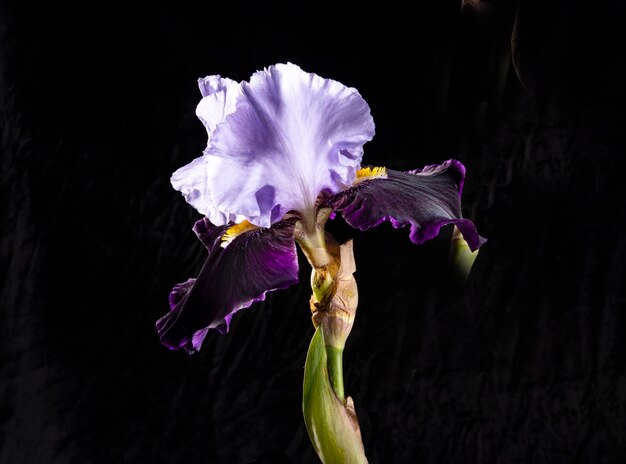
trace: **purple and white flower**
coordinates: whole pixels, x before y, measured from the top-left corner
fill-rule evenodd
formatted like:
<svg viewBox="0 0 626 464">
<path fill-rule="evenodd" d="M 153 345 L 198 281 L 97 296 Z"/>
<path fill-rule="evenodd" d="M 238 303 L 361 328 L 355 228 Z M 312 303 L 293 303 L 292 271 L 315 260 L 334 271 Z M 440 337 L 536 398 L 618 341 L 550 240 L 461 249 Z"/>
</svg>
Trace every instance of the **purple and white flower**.
<svg viewBox="0 0 626 464">
<path fill-rule="evenodd" d="M 357 90 L 304 71 L 294 64 L 279 64 L 255 73 L 249 82 L 238 83 L 216 75 L 198 80 L 203 98 L 195 111 L 208 132 L 208 143 L 203 155 L 173 173 L 171 183 L 205 217 L 196 223 L 194 230 L 208 250 L 208 257 L 198 277 L 175 286 L 170 296 L 171 311 L 157 322 L 157 329 L 163 343 L 172 349 L 199 350 L 209 328 L 225 333 L 235 312 L 265 298 L 266 292 L 285 288 L 297 282 L 298 266 L 294 235 L 297 229 L 314 230 L 320 208 L 329 208 L 342 214 L 348 224 L 362 231 L 389 220 L 396 229 L 410 224 L 410 239 L 418 244 L 435 237 L 443 225 L 456 224 L 473 251 L 483 243 L 472 222 L 461 216 L 460 199 L 465 171 L 461 162 L 450 160 L 442 164 L 406 172 L 361 166 L 364 144 L 374 136 L 374 124 L 369 107 Z"/>
</svg>

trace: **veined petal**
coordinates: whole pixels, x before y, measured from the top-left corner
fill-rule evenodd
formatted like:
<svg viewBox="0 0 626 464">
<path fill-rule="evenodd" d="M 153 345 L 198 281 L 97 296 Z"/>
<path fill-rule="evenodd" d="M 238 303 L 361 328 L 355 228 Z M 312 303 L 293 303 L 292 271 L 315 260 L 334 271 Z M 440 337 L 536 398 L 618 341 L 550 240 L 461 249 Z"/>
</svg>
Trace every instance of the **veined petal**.
<svg viewBox="0 0 626 464">
<path fill-rule="evenodd" d="M 174 310 L 177 305 L 185 298 L 193 286 L 195 282 L 196 278 L 189 278 L 188 280 L 182 283 L 176 284 L 170 293 L 169 297 L 169 301 L 170 309 Z"/>
<path fill-rule="evenodd" d="M 215 329 L 222 333 L 227 332 L 233 314 L 257 301 L 265 300 L 266 292 L 285 288 L 296 283 L 298 276 L 298 264 L 293 232 L 294 222 L 283 221 L 274 225 L 271 229 L 260 229 L 248 230 L 234 237 L 225 248 L 221 246 L 221 238 L 230 226 L 214 226 L 205 218 L 196 223 L 193 229 L 208 249 L 208 257 L 197 278 L 175 286 L 170 295 L 171 311 L 155 323 L 162 342 L 171 349 L 184 349 L 191 353 L 199 350 L 209 329 Z"/>
<path fill-rule="evenodd" d="M 240 84 L 228 78 L 222 78 L 218 75 L 214 75 L 199 79 L 198 84 L 203 97 L 196 109 L 196 114 L 204 125 L 208 133 L 209 141 L 216 126 L 223 121 L 227 115 L 235 111 L 237 98 L 241 93 Z"/>
<path fill-rule="evenodd" d="M 422 243 L 437 236 L 441 228 L 448 224 L 455 224 L 460 230 L 472 251 L 478 249 L 486 240 L 479 236 L 473 223 L 469 220 L 462 218 L 460 197 L 462 190 L 465 172 L 464 166 L 456 160 L 449 160 L 440 165 L 433 165 L 417 170 L 405 172 L 386 169 L 386 176 L 375 176 L 357 183 L 349 189 L 336 195 L 330 199 L 330 206 L 335 210 L 341 212 L 347 223 L 361 230 L 366 230 L 385 221 L 390 221 L 394 227 L 399 228 L 410 224 L 410 239 L 417 244 Z"/>
<path fill-rule="evenodd" d="M 174 188 L 182 193 L 186 201 L 202 214 L 208 217 L 213 224 L 220 225 L 226 224 L 231 217 L 217 209 L 210 199 L 207 181 L 207 158 L 203 156 L 193 160 L 192 162 L 180 168 L 173 173 L 170 180 L 171 184 Z"/>
<path fill-rule="evenodd" d="M 174 172 L 171 178 L 171 183 L 174 188 L 182 193 L 186 201 L 201 213 L 208 217 L 213 224 L 224 225 L 235 216 L 216 208 L 209 195 L 209 185 L 207 181 L 207 160 L 206 156 L 201 156 Z M 239 83 L 216 75 L 206 77 L 198 80 L 200 91 L 203 97 L 196 109 L 196 114 L 206 128 L 209 142 L 216 126 L 223 121 L 226 116 L 235 110 L 236 101 L 241 92 Z"/>
<path fill-rule="evenodd" d="M 249 83 L 243 83 L 235 111 L 216 127 L 206 152 L 208 167 L 207 183 L 211 186 L 211 198 L 220 210 L 240 214 L 257 226 L 268 227 L 279 220 L 290 210 L 312 212 L 318 195 L 324 189 L 333 194 L 351 186 L 362 157 L 362 146 L 374 136 L 374 124 L 367 104 L 355 89 L 347 87 L 336 81 L 309 74 L 292 64 L 280 64 L 256 73 Z"/>
</svg>

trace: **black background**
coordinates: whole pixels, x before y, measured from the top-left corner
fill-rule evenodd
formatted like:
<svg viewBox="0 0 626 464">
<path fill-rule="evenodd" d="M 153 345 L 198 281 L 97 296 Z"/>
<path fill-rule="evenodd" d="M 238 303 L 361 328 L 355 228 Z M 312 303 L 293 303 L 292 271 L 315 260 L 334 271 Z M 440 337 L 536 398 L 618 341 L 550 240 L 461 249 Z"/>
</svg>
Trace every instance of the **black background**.
<svg viewBox="0 0 626 464">
<path fill-rule="evenodd" d="M 383 225 L 366 233 L 353 232 L 337 219 L 332 226 L 339 239 L 354 237 L 360 298 L 357 320 L 345 353 L 346 390 L 356 402 L 368 457 L 372 463 L 626 463 L 626 203 L 623 192 L 624 53 L 620 46 L 626 9 L 623 2 L 533 2 L 507 2 L 436 2 L 410 7 L 307 4 L 278 9 L 266 3 L 143 4 L 114 1 L 103 6 L 1 1 L 0 6 L 1 293 L 0 300 L 0 461 L 4 463 L 316 463 L 301 417 L 301 386 L 306 348 L 313 331 L 309 318 L 308 266 L 301 261 L 302 283 L 236 315 L 229 335 L 210 334 L 198 355 L 171 352 L 159 344 L 152 324 L 166 312 L 170 287 L 198 273 L 205 252 L 190 229 L 198 215 L 168 183 L 171 172 L 201 154 L 207 135 L 194 113 L 199 97 L 196 78 L 215 73 L 241 81 L 265 66 L 286 61 L 358 89 L 372 109 L 378 135 L 366 147 L 365 163 L 406 170 L 456 157 L 468 167 L 463 211 L 488 239 L 465 288 L 452 283 L 446 264 L 450 231 L 420 248 L 409 243 L 408 232 Z"/>
</svg>

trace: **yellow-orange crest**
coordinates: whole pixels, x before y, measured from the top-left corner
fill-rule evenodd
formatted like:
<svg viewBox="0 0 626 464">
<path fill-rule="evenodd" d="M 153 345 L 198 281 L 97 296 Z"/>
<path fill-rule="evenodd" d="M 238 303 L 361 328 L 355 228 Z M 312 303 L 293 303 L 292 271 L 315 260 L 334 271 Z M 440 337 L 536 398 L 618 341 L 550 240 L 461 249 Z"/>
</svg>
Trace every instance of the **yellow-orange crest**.
<svg viewBox="0 0 626 464">
<path fill-rule="evenodd" d="M 253 224 L 246 220 L 245 220 L 228 228 L 225 232 L 221 239 L 221 247 L 226 248 L 235 238 L 244 233 L 259 228 L 259 227 Z"/>
<path fill-rule="evenodd" d="M 356 184 L 363 181 L 378 178 L 387 178 L 387 169 L 384 167 L 366 167 L 358 170 L 356 174 L 356 179 L 354 183 Z"/>
</svg>

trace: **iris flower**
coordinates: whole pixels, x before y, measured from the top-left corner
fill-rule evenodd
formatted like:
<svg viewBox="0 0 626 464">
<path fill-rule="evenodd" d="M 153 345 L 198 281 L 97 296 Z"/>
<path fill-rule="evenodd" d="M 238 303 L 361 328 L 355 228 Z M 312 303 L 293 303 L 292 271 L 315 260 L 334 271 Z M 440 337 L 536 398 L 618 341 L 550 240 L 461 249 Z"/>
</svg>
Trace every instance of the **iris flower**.
<svg viewBox="0 0 626 464">
<path fill-rule="evenodd" d="M 215 75 L 198 80 L 202 97 L 196 112 L 208 133 L 208 144 L 202 155 L 172 174 L 171 183 L 203 217 L 192 228 L 209 253 L 198 277 L 174 286 L 169 299 L 171 310 L 156 323 L 160 339 L 170 349 L 183 349 L 190 353 L 198 351 L 210 328 L 225 334 L 235 312 L 264 299 L 267 292 L 289 287 L 298 281 L 297 241 L 315 268 L 323 267 L 325 243 L 324 224 L 329 215 L 340 213 L 348 224 L 360 230 L 366 230 L 388 220 L 396 228 L 410 226 L 409 238 L 415 245 L 434 238 L 444 225 L 455 224 L 473 251 L 483 243 L 472 222 L 462 217 L 460 200 L 465 172 L 464 165 L 454 160 L 406 172 L 361 165 L 364 144 L 374 137 L 374 124 L 369 107 L 358 91 L 336 81 L 305 72 L 296 65 L 288 63 L 272 66 L 254 74 L 249 81 L 240 83 Z"/>
</svg>

